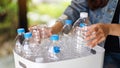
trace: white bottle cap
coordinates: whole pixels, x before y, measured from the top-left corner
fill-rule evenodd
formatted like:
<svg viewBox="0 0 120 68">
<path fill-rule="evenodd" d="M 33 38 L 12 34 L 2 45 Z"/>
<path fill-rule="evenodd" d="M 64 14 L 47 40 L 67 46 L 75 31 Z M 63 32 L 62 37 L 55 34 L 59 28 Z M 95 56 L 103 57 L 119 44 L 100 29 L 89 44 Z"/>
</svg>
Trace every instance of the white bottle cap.
<svg viewBox="0 0 120 68">
<path fill-rule="evenodd" d="M 87 18 L 88 17 L 88 13 L 86 12 L 80 12 L 80 18 Z"/>
</svg>

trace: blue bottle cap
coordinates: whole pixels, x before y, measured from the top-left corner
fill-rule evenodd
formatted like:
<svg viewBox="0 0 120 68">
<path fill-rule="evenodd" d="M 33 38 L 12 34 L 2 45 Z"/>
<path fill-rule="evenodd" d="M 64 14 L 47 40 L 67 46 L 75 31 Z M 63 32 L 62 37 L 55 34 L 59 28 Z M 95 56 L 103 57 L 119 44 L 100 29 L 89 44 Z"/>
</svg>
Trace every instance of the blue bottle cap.
<svg viewBox="0 0 120 68">
<path fill-rule="evenodd" d="M 73 23 L 72 20 L 65 20 L 65 24 L 71 25 Z"/>
<path fill-rule="evenodd" d="M 57 54 L 58 53 L 60 53 L 60 47 L 58 46 L 54 46 L 53 48 L 53 52 Z"/>
<path fill-rule="evenodd" d="M 23 28 L 19 28 L 18 30 L 17 28 L 17 32 L 20 36 L 20 34 L 25 33 L 25 29 Z"/>
<path fill-rule="evenodd" d="M 85 27 L 87 25 L 84 23 L 80 23 L 79 27 Z"/>
<path fill-rule="evenodd" d="M 24 34 L 24 38 L 31 38 L 32 37 L 32 33 L 30 32 L 28 32 Z"/>
<path fill-rule="evenodd" d="M 55 34 L 53 34 L 50 38 L 50 40 L 56 41 L 59 40 L 59 35 Z"/>
</svg>

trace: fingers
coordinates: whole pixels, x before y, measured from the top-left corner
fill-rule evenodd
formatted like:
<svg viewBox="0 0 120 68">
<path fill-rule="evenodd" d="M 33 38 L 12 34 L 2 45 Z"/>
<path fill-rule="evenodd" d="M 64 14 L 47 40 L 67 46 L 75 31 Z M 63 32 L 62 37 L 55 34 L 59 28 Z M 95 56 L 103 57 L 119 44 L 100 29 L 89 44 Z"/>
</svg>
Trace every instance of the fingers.
<svg viewBox="0 0 120 68">
<path fill-rule="evenodd" d="M 93 32 L 92 34 L 86 36 L 85 40 L 88 41 L 95 38 L 96 37 L 98 33 L 99 32 L 95 33 L 97 32 Z"/>
<path fill-rule="evenodd" d="M 93 48 L 94 47 L 102 41 L 103 41 L 103 37 L 99 37 L 92 40 L 92 41 L 88 43 L 89 46 Z"/>
<path fill-rule="evenodd" d="M 50 28 L 44 25 L 35 25 L 30 27 L 29 26 L 29 31 L 31 31 L 33 35 L 33 36 L 38 36 L 38 34 L 41 38 L 47 38 L 51 36 L 52 34 L 52 28 Z M 37 34 L 37 35 L 36 35 L 36 34 Z"/>
<path fill-rule="evenodd" d="M 91 39 L 88 43 L 89 46 L 94 47 L 98 44 L 104 40 L 105 40 L 105 37 L 103 33 L 101 31 L 100 33 L 100 29 L 96 34 L 92 35 L 91 36 L 89 39 L 91 38 Z"/>
<path fill-rule="evenodd" d="M 104 40 L 105 40 L 105 35 L 102 28 L 101 27 L 97 25 L 93 25 L 94 26 L 90 26 L 88 29 L 88 33 L 87 31 L 85 40 L 88 41 L 89 41 L 88 44 L 90 47 L 94 47 L 98 44 Z"/>
<path fill-rule="evenodd" d="M 89 40 L 88 46 L 89 45 L 93 47 L 98 44 L 97 42 L 100 38 L 101 40 L 102 34 L 101 36 L 99 30 L 98 32 L 86 38 L 86 40 Z M 99 35 L 99 36 L 98 37 L 98 35 Z"/>
<path fill-rule="evenodd" d="M 85 36 L 89 36 L 95 33 L 100 29 L 94 25 L 91 26 L 90 26 L 86 29 L 88 30 L 85 35 Z"/>
<path fill-rule="evenodd" d="M 100 29 L 96 28 L 94 29 L 93 29 L 87 32 L 86 35 L 86 39 L 84 39 L 88 41 L 95 38 L 99 36 L 100 33 L 101 35 L 101 33 Z"/>
<path fill-rule="evenodd" d="M 92 42 L 87 45 L 91 45 L 89 46 L 93 48 L 94 47 L 101 42 L 105 40 L 104 36 L 103 38 L 102 36 L 101 38 L 93 40 Z"/>
<path fill-rule="evenodd" d="M 34 25 L 28 28 L 29 31 L 35 28 L 37 25 Z"/>
</svg>

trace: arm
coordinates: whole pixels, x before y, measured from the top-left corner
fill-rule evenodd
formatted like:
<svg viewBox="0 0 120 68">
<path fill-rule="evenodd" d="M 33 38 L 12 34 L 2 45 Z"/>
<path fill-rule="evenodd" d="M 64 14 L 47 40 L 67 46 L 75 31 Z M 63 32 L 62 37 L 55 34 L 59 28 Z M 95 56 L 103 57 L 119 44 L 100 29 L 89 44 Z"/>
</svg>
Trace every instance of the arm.
<svg viewBox="0 0 120 68">
<path fill-rule="evenodd" d="M 69 19 L 73 21 L 74 23 L 79 17 L 79 12 L 82 11 L 88 11 L 87 5 L 87 1 L 85 0 L 72 0 L 71 5 L 69 5 L 65 11 L 61 17 L 60 15 L 60 19 L 59 17 L 58 21 L 56 21 L 55 25 L 52 26 L 52 33 L 54 34 L 55 33 L 59 33 L 61 30 L 64 24 L 64 20 Z"/>
<path fill-rule="evenodd" d="M 109 24 L 107 25 L 109 29 L 109 35 L 111 35 L 120 36 L 120 24 Z"/>
<path fill-rule="evenodd" d="M 56 21 L 56 24 L 55 22 L 54 26 L 51 27 L 51 33 L 54 34 L 58 34 L 61 30 L 63 26 L 63 23 L 60 21 Z"/>
</svg>

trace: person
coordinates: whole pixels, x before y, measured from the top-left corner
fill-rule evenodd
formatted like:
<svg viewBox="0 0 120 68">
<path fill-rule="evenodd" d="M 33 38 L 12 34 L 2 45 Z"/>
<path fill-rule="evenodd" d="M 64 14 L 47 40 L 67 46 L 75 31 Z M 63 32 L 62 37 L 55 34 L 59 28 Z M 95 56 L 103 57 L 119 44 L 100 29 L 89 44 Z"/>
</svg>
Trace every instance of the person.
<svg viewBox="0 0 120 68">
<path fill-rule="evenodd" d="M 71 3 L 72 4 L 68 6 L 64 12 L 58 19 L 55 24 L 51 27 L 51 33 L 54 34 L 59 33 L 64 25 L 64 20 L 69 19 L 73 21 L 74 23 L 79 17 L 80 12 L 88 12 L 89 14 L 89 19 L 92 25 L 88 26 L 88 28 L 89 28 L 87 33 L 86 34 L 86 39 L 84 40 L 89 40 L 93 38 L 95 38 L 90 42 L 87 44 L 93 47 L 95 47 L 97 44 L 103 47 L 105 47 L 106 51 L 105 55 L 104 66 L 103 68 L 120 68 L 120 43 L 119 39 L 120 37 L 116 37 L 119 36 L 120 36 L 120 23 L 119 25 L 120 21 L 120 16 L 119 18 L 120 14 L 120 8 L 117 6 L 120 6 L 120 0 L 72 0 Z M 95 32 L 94 33 L 94 34 L 91 33 Z"/>
</svg>

